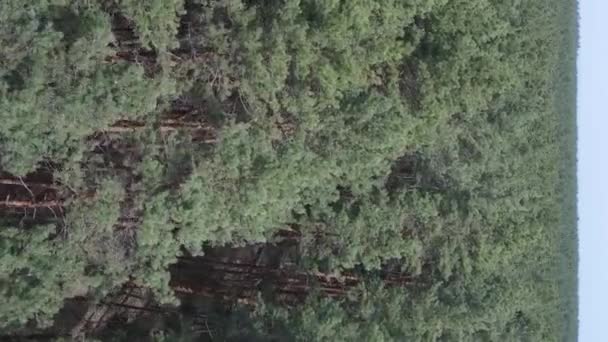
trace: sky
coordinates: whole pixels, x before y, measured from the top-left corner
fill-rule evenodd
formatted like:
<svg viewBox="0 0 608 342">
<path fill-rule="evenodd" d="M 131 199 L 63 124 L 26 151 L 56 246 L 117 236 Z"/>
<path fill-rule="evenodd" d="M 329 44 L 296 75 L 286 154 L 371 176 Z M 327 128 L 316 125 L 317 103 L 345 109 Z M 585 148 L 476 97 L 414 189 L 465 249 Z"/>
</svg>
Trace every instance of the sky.
<svg viewBox="0 0 608 342">
<path fill-rule="evenodd" d="M 579 342 L 608 342 L 608 0 L 579 0 L 580 21 L 579 26 L 580 48 L 578 54 L 578 178 L 579 193 L 578 197 L 579 235 Z"/>
</svg>

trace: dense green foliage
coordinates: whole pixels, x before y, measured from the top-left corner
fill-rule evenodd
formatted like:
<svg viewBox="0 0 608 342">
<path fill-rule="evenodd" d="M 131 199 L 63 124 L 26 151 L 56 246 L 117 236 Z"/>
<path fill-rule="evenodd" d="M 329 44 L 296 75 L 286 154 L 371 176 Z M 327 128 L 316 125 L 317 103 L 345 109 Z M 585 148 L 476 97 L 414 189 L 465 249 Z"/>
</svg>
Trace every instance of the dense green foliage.
<svg viewBox="0 0 608 342">
<path fill-rule="evenodd" d="M 242 341 L 575 341 L 577 336 L 576 281 L 575 67 L 576 9 L 575 1 L 435 0 L 277 0 L 119 1 L 39 0 L 26 3 L 13 0 L 0 2 L 0 71 L 0 168 L 21 176 L 45 162 L 54 162 L 56 179 L 70 188 L 63 217 L 26 228 L 8 217 L 0 235 L 0 293 L 7 304 L 0 309 L 0 328 L 12 329 L 20 325 L 49 323 L 67 298 L 87 295 L 97 299 L 129 280 L 152 289 L 160 302 L 176 302 L 169 284 L 169 268 L 181 253 L 202 254 L 209 247 L 276 241 L 278 233 L 290 229 L 299 233 L 299 268 L 332 272 L 356 269 L 365 282 L 345 299 L 330 299 L 314 295 L 296 308 L 283 305 L 267 294 L 254 310 L 240 309 L 225 320 L 224 339 Z M 129 19 L 145 53 L 155 57 L 154 65 L 111 58 L 120 44 L 111 32 L 113 10 Z M 162 131 L 163 113 L 171 111 L 172 102 L 191 105 L 195 121 L 211 126 L 218 139 L 215 143 L 193 139 L 188 129 Z M 405 288 L 384 287 L 373 274 L 389 263 L 414 276 L 417 284 Z M 101 134 L 119 120 L 139 120 L 144 126 L 116 137 Z M 120 223 L 125 216 L 136 216 L 134 228 Z"/>
<path fill-rule="evenodd" d="M 106 127 L 118 119 L 136 117 L 154 109 L 157 104 L 155 99 L 168 91 L 164 79 L 146 80 L 142 68 L 134 65 L 104 63 L 104 57 L 112 53 L 108 46 L 112 39 L 109 18 L 95 6 L 63 1 L 41 1 L 24 3 L 16 1 L 5 1 L 0 5 L 3 27 L 0 37 L 2 44 L 0 103 L 3 121 L 0 134 L 2 141 L 2 164 L 5 169 L 21 175 L 29 171 L 43 158 L 59 162 L 73 163 L 78 161 L 83 150 L 82 140 L 100 128 Z"/>
<path fill-rule="evenodd" d="M 23 323 L 34 316 L 41 323 L 47 323 L 61 306 L 63 299 L 86 294 L 91 287 L 104 292 L 119 284 L 128 276 L 124 269 L 124 254 L 119 241 L 113 238 L 112 229 L 119 214 L 116 198 L 120 198 L 124 192 L 117 182 L 107 182 L 95 201 L 85 201 L 78 203 L 65 219 L 65 224 L 59 232 L 51 226 L 41 226 L 23 231 L 14 227 L 2 227 L 2 273 L 1 284 L 2 296 L 6 305 L 2 311 L 0 321 L 5 325 L 11 326 L 15 324 Z"/>
<path fill-rule="evenodd" d="M 256 308 L 252 315 L 253 320 L 240 321 L 236 319 L 224 338 L 228 340 L 268 341 L 400 341 L 540 341 L 547 340 L 549 332 L 542 333 L 542 327 L 535 325 L 534 318 L 513 309 L 517 306 L 523 307 L 531 305 L 520 302 L 515 305 L 501 287 L 490 290 L 480 288 L 486 295 L 486 300 L 480 302 L 475 311 L 453 303 L 448 303 L 434 296 L 409 296 L 402 291 L 371 286 L 360 299 L 339 302 L 325 299 L 313 299 L 297 310 L 290 311 L 280 307 L 264 306 Z"/>
</svg>

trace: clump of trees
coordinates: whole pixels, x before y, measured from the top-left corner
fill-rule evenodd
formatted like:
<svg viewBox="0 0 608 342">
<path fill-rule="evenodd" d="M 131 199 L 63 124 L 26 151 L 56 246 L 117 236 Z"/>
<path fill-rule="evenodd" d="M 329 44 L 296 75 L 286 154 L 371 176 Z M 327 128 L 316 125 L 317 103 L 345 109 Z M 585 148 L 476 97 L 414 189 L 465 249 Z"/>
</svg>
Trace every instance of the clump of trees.
<svg viewBox="0 0 608 342">
<path fill-rule="evenodd" d="M 8 0 L 0 4 L 0 73 L 0 168 L 4 182 L 0 182 L 2 229 L 0 233 L 0 292 L 7 305 L 0 309 L 0 330 L 22 335 L 24 327 L 51 326 L 48 331 L 66 331 L 61 309 L 69 298 L 84 298 L 99 304 L 124 284 L 153 290 L 159 328 L 131 323 L 105 328 L 102 321 L 89 333 L 104 338 L 149 334 L 155 336 L 221 337 L 226 340 L 368 341 L 545 341 L 572 340 L 576 334 L 576 279 L 574 99 L 564 100 L 563 93 L 574 93 L 574 59 L 576 36 L 576 4 L 572 1 L 439 1 L 303 0 L 251 1 L 238 0 L 120 1 L 40 0 L 24 4 Z M 196 257 L 228 248 L 257 248 L 261 243 L 279 250 L 256 286 L 221 290 L 210 285 L 199 297 L 212 296 L 212 302 L 197 300 L 197 293 L 174 280 L 198 277 L 174 267 L 181 256 Z M 294 271 L 358 279 L 338 295 L 328 295 L 323 283 L 285 295 L 274 278 Z M 380 275 L 390 271 L 408 275 L 412 282 L 391 284 Z M 35 188 L 35 169 L 52 180 Z M 200 312 L 216 324 L 200 329 Z M 38 188 L 54 200 L 43 206 Z"/>
</svg>

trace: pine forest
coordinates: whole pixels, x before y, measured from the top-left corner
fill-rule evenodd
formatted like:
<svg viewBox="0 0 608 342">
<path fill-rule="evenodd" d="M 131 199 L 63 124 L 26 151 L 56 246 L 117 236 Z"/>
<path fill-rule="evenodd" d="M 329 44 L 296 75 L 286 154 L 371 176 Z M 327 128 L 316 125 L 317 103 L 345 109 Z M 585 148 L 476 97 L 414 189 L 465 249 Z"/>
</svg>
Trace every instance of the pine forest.
<svg viewBox="0 0 608 342">
<path fill-rule="evenodd" d="M 575 342 L 577 338 L 576 88 L 577 0 L 0 0 L 0 341 L 266 341 Z"/>
</svg>

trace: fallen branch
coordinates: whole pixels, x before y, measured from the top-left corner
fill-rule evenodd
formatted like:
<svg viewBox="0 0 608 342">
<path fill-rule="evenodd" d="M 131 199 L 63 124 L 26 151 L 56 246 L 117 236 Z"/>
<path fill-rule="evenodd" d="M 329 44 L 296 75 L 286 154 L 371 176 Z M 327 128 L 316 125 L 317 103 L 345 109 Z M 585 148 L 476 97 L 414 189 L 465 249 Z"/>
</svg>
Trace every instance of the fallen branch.
<svg viewBox="0 0 608 342">
<path fill-rule="evenodd" d="M 42 187 L 51 190 L 57 190 L 57 188 L 54 184 L 50 183 L 39 182 L 25 181 L 21 178 L 22 179 L 2 178 L 4 179 L 0 179 L 0 185 L 19 186 L 24 186 L 24 184 L 26 188 L 31 187 Z"/>
<path fill-rule="evenodd" d="M 63 206 L 63 202 L 55 200 L 37 202 L 17 200 L 11 200 L 7 199 L 1 202 L 0 201 L 0 206 L 11 208 L 32 209 L 38 208 L 59 207 Z"/>
<path fill-rule="evenodd" d="M 187 122 L 171 119 L 160 121 L 160 125 L 155 128 L 157 130 L 162 134 L 167 134 L 180 131 L 186 131 L 190 133 L 193 141 L 195 141 L 210 144 L 214 144 L 219 141 L 215 128 L 206 124 L 198 122 Z M 94 139 L 109 135 L 131 133 L 144 130 L 147 126 L 145 122 L 141 121 L 121 120 L 106 128 L 100 130 L 91 136 Z"/>
</svg>

